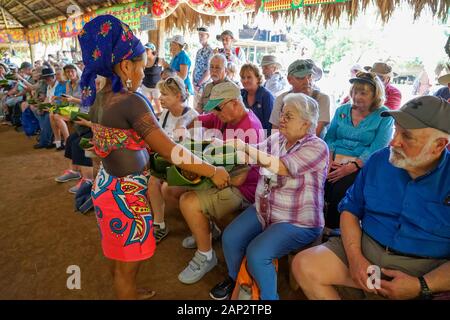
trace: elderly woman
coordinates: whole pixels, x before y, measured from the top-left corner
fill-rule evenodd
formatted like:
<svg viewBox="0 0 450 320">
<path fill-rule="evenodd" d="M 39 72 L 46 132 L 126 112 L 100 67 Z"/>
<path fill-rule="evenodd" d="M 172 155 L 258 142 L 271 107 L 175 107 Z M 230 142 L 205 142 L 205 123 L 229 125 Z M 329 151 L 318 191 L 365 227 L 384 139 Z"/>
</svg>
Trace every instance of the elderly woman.
<svg viewBox="0 0 450 320">
<path fill-rule="evenodd" d="M 182 118 L 196 118 L 199 114 L 187 105 L 188 93 L 182 79 L 178 76 L 174 76 L 167 79 L 167 80 L 158 82 L 157 87 L 161 94 L 159 99 L 163 108 L 163 110 L 159 118 L 159 124 L 164 131 L 168 136 L 173 137 L 173 132 L 176 128 L 177 122 Z M 151 204 L 154 216 L 154 234 L 157 243 L 167 236 L 169 230 L 164 221 L 164 201 L 162 193 L 163 182 L 159 179 L 153 176 L 149 178 L 148 192 L 149 198 L 152 199 Z"/>
<path fill-rule="evenodd" d="M 228 269 L 228 278 L 214 287 L 209 294 L 215 299 L 226 299 L 232 292 L 243 257 L 247 257 L 247 269 L 259 286 L 261 299 L 278 299 L 277 288 L 277 273 L 272 261 L 313 242 L 320 234 L 324 225 L 323 208 L 324 186 L 328 168 L 328 149 L 325 143 L 314 134 L 318 119 L 318 106 L 316 101 L 306 95 L 300 93 L 287 95 L 284 99 L 285 106 L 281 115 L 279 131 L 255 147 L 238 140 L 233 141 L 238 150 L 245 152 L 250 161 L 255 161 L 261 166 L 260 177 L 257 185 L 255 206 L 250 207 L 239 216 L 225 229 L 222 240 L 224 254 Z"/>
<path fill-rule="evenodd" d="M 337 209 L 338 204 L 354 181 L 359 171 L 372 153 L 388 145 L 393 132 L 393 118 L 379 116 L 382 112 L 388 110 L 383 104 L 385 99 L 383 82 L 373 73 L 358 72 L 355 78 L 350 79 L 351 86 L 350 91 L 351 103 L 345 104 L 338 108 L 325 137 L 325 141 L 330 149 L 330 171 L 327 178 L 325 198 L 327 203 L 326 218 L 326 226 L 331 229 L 338 228 L 340 215 Z"/>
<path fill-rule="evenodd" d="M 81 80 L 83 91 L 82 106 L 91 106 L 98 112 L 95 116 L 96 121 L 92 124 L 94 152 L 103 160 L 92 190 L 94 207 L 101 235 L 103 254 L 112 261 L 112 273 L 116 295 L 120 299 L 148 298 L 155 294 L 149 290 L 138 291 L 136 287 L 136 276 L 142 261 L 148 259 L 154 254 L 155 244 L 152 213 L 146 196 L 148 179 L 143 172 L 149 160 L 147 146 L 184 169 L 202 176 L 210 177 L 217 186 L 224 189 L 228 184 L 229 176 L 225 169 L 216 167 L 204 162 L 182 147 L 178 147 L 179 152 L 172 152 L 176 145 L 159 126 L 148 101 L 144 96 L 136 93 L 143 79 L 146 62 L 145 48 L 135 36 L 127 25 L 111 15 L 100 15 L 86 24 L 78 36 L 85 66 Z M 101 93 L 97 97 L 95 83 L 97 75 L 105 76 L 107 80 Z M 179 154 L 181 159 L 174 158 Z"/>
<path fill-rule="evenodd" d="M 256 65 L 250 63 L 242 65 L 240 72 L 241 82 L 244 89 L 241 89 L 241 93 L 245 106 L 253 111 L 260 121 L 264 129 L 267 130 L 267 135 L 270 135 L 272 125 L 269 121 L 275 99 L 271 93 L 267 89 L 262 86 L 263 80 L 263 76 Z"/>
<path fill-rule="evenodd" d="M 193 95 L 194 93 L 193 87 L 189 76 L 191 64 L 191 61 L 188 55 L 184 49 L 187 45 L 185 41 L 183 36 L 177 35 L 170 39 L 170 53 L 172 57 L 170 64 L 163 60 L 162 64 L 165 69 L 169 67 L 176 71 L 178 76 L 183 79 L 189 94 Z"/>
</svg>

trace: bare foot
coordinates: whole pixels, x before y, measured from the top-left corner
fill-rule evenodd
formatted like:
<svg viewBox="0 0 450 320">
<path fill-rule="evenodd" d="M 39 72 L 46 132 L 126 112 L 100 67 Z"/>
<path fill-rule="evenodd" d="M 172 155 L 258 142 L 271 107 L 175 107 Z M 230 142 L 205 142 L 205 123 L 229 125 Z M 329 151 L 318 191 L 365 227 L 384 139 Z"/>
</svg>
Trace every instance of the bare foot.
<svg viewBox="0 0 450 320">
<path fill-rule="evenodd" d="M 151 299 L 154 295 L 155 297 L 156 292 L 150 289 L 146 288 L 138 288 L 137 291 L 138 296 L 138 300 L 146 300 Z"/>
</svg>

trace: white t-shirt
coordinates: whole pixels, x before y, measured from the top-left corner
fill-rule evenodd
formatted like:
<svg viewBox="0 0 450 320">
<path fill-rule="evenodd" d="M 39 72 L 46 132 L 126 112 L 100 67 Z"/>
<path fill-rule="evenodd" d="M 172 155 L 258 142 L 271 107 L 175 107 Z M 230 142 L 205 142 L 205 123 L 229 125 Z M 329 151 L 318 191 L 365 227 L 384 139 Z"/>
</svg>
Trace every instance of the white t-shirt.
<svg viewBox="0 0 450 320">
<path fill-rule="evenodd" d="M 198 115 L 197 111 L 191 108 L 187 107 L 185 107 L 189 110 L 182 115 L 178 117 L 175 116 L 171 113 L 170 113 L 168 109 L 164 109 L 159 117 L 159 123 L 165 132 L 171 136 L 171 135 L 175 128 L 178 120 L 185 117 L 196 118 Z"/>
</svg>

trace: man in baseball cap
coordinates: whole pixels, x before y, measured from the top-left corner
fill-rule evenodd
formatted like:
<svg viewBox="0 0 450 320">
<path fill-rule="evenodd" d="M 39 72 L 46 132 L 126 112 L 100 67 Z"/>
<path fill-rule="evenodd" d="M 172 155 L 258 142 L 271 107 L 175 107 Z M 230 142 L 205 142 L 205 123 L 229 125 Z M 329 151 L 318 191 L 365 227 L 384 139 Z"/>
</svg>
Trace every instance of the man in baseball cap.
<svg viewBox="0 0 450 320">
<path fill-rule="evenodd" d="M 182 195 L 179 202 L 179 206 L 184 218 L 190 227 L 194 237 L 190 247 L 198 248 L 193 258 L 182 272 L 177 277 L 182 283 L 191 284 L 196 282 L 217 265 L 217 258 L 212 246 L 210 235 L 209 219 L 229 219 L 237 210 L 241 210 L 254 203 L 258 174 L 257 168 L 253 165 L 249 171 L 240 174 L 232 178 L 230 187 L 220 190 L 213 188 L 202 190 L 190 191 Z M 200 122 L 203 128 L 212 130 L 207 132 L 215 133 L 217 139 L 227 140 L 239 137 L 249 143 L 256 144 L 263 141 L 264 135 L 261 123 L 255 114 L 245 107 L 241 97 L 240 88 L 232 82 L 222 82 L 213 87 L 209 101 L 203 110 L 211 112 L 200 115 L 194 120 L 190 119 L 188 123 L 178 124 L 178 128 L 189 127 L 195 122 Z M 217 138 L 218 129 L 222 133 L 222 137 Z M 182 242 L 185 247 L 188 238 Z M 191 268 L 195 264 L 197 268 Z"/>
<path fill-rule="evenodd" d="M 311 97 L 317 101 L 319 105 L 319 121 L 316 129 L 316 133 L 319 137 L 324 138 L 327 129 L 325 128 L 331 119 L 330 110 L 331 100 L 328 95 L 320 91 L 316 84 L 317 81 L 321 79 L 323 73 L 321 68 L 317 66 L 313 60 L 309 59 L 298 59 L 291 63 L 288 68 L 288 74 L 287 79 L 292 88 L 292 89 L 277 96 L 270 118 L 270 122 L 272 123 L 272 128 L 278 128 L 279 124 L 279 120 L 283 105 L 283 100 L 286 95 L 290 93 L 302 93 Z"/>
<path fill-rule="evenodd" d="M 334 237 L 321 246 L 301 252 L 293 259 L 292 270 L 304 293 L 310 299 L 340 299 L 334 285 L 342 285 L 357 288 L 368 298 L 381 297 L 392 299 L 433 299 L 436 293 L 450 292 L 450 284 L 447 280 L 450 269 L 449 223 L 450 201 L 450 153 L 446 148 L 450 139 L 450 103 L 440 98 L 432 96 L 421 96 L 408 102 L 396 111 L 384 111 L 381 116 L 392 116 L 395 120 L 395 133 L 390 146 L 374 152 L 364 164 L 353 185 L 339 204 L 341 233 L 342 237 Z M 369 265 L 375 265 L 382 269 L 380 286 L 373 286 L 367 277 Z"/>
<path fill-rule="evenodd" d="M 219 53 L 224 55 L 229 63 L 233 63 L 237 65 L 242 65 L 246 59 L 243 50 L 239 47 L 234 47 L 233 45 L 236 39 L 234 37 L 233 33 L 229 30 L 224 30 L 221 34 L 216 36 L 217 40 L 222 42 L 223 48 L 216 48 L 213 53 Z"/>
</svg>

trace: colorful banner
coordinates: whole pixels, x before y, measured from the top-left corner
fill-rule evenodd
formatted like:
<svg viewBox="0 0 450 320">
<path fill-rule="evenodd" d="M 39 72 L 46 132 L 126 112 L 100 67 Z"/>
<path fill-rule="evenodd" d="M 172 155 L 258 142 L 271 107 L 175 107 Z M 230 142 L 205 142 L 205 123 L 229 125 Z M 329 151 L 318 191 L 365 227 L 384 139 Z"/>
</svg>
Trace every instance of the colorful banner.
<svg viewBox="0 0 450 320">
<path fill-rule="evenodd" d="M 350 0 L 262 0 L 263 4 L 262 5 L 262 10 L 266 12 L 272 12 L 290 10 L 295 10 L 301 7 L 308 6 L 318 5 L 322 4 L 343 3 Z"/>
<path fill-rule="evenodd" d="M 96 15 L 101 15 L 108 14 L 113 15 L 117 18 L 121 20 L 125 23 L 129 25 L 130 28 L 134 30 L 138 30 L 140 26 L 140 16 L 147 15 L 148 11 L 148 4 L 142 1 L 138 2 L 132 3 L 105 8 L 98 9 L 96 12 Z"/>
<path fill-rule="evenodd" d="M 255 0 L 153 0 L 150 4 L 150 11 L 154 20 L 161 20 L 171 15 L 181 3 L 185 3 L 194 10 L 202 14 L 217 16 L 222 16 L 245 13 L 253 11 L 255 7 Z"/>
<path fill-rule="evenodd" d="M 70 18 L 64 21 L 60 22 L 59 27 L 59 33 L 61 37 L 71 37 L 75 36 L 79 33 L 86 23 L 93 19 L 95 17 L 95 13 L 88 13 L 74 18 Z"/>
<path fill-rule="evenodd" d="M 0 43 L 15 43 L 26 42 L 27 40 L 23 29 L 6 29 L 4 30 L 0 30 Z"/>
</svg>

